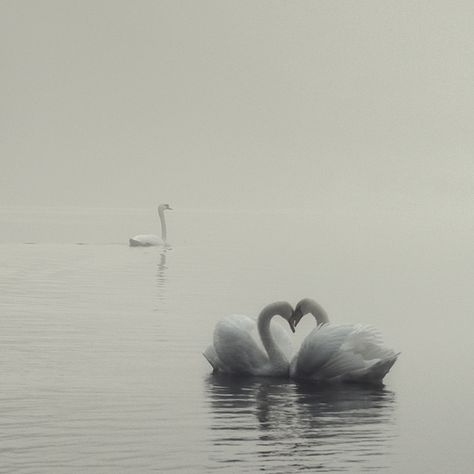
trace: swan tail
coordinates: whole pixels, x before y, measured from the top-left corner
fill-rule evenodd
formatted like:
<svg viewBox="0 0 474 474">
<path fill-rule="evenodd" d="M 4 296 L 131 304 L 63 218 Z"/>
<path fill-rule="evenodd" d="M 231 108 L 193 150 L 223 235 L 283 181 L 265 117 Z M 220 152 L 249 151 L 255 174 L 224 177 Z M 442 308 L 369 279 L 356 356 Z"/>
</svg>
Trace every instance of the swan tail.
<svg viewBox="0 0 474 474">
<path fill-rule="evenodd" d="M 366 384 L 381 384 L 383 379 L 390 370 L 396 361 L 400 352 L 391 357 L 378 361 L 366 368 L 357 370 L 352 372 L 348 374 L 344 377 L 344 381 L 349 382 L 361 383 Z"/>
<path fill-rule="evenodd" d="M 213 346 L 211 344 L 206 350 L 202 353 L 205 358 L 209 363 L 213 369 L 213 373 L 215 373 L 219 372 L 222 368 L 217 355 Z"/>
<path fill-rule="evenodd" d="M 214 373 L 218 372 L 218 367 L 215 365 L 214 364 L 212 360 L 207 356 L 205 352 L 202 353 L 206 360 L 208 361 L 212 368 Z"/>
</svg>

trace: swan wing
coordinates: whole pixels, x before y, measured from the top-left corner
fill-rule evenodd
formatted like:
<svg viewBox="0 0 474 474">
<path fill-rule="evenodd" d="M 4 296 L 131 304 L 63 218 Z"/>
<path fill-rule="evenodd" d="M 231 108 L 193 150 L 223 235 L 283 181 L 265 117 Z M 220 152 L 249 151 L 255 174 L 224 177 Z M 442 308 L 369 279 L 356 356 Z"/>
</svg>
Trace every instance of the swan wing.
<svg viewBox="0 0 474 474">
<path fill-rule="evenodd" d="M 294 349 L 291 337 L 292 335 L 288 327 L 288 325 L 282 326 L 278 320 L 272 320 L 270 328 L 273 336 L 278 347 L 282 350 L 286 357 L 288 362 L 290 361 L 294 353 Z"/>
<path fill-rule="evenodd" d="M 268 358 L 257 343 L 252 333 L 256 326 L 255 320 L 244 315 L 231 315 L 220 320 L 215 326 L 213 343 L 216 354 L 228 372 L 246 374 L 255 374 L 260 368 L 268 363 Z"/>
<path fill-rule="evenodd" d="M 304 341 L 297 356 L 292 363 L 289 371 L 297 376 L 314 380 L 345 381 L 372 383 L 380 382 L 396 361 L 398 354 L 383 345 L 380 333 L 374 327 L 358 325 L 334 325 L 328 324 L 316 328 Z"/>
<path fill-rule="evenodd" d="M 348 336 L 341 349 L 343 350 L 350 351 L 361 356 L 365 361 L 375 360 L 379 360 L 391 358 L 395 355 L 394 351 L 384 345 L 380 332 L 375 327 L 364 325 L 356 325 L 353 330 Z"/>
<path fill-rule="evenodd" d="M 375 362 L 375 361 L 367 362 L 362 356 L 351 351 L 344 350 L 341 348 L 328 359 L 318 370 L 314 377 L 321 380 L 343 380 L 346 375 L 362 370 Z"/>
<path fill-rule="evenodd" d="M 380 384 L 385 376 L 397 360 L 399 354 L 394 354 L 393 356 L 382 360 L 374 361 L 363 368 L 355 370 L 343 375 L 340 379 L 345 381 L 372 384 Z"/>
<path fill-rule="evenodd" d="M 317 375 L 325 364 L 338 353 L 342 345 L 352 330 L 351 326 L 340 325 L 324 324 L 315 328 L 304 340 L 298 352 L 292 361 L 289 372 L 296 376 L 305 377 L 312 377 Z"/>
</svg>

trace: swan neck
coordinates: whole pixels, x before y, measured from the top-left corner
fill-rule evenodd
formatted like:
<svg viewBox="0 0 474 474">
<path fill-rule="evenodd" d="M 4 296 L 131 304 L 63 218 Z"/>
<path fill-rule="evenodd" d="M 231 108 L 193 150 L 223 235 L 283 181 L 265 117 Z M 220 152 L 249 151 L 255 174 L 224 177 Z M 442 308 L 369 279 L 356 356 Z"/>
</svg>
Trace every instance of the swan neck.
<svg viewBox="0 0 474 474">
<path fill-rule="evenodd" d="M 316 320 L 316 324 L 319 325 L 329 323 L 329 318 L 326 312 L 320 305 L 315 302 L 314 301 L 311 305 L 310 312 Z"/>
<path fill-rule="evenodd" d="M 278 313 L 275 308 L 264 308 L 260 314 L 258 320 L 258 329 L 262 343 L 267 353 L 272 365 L 280 365 L 285 366 L 288 362 L 283 352 L 280 350 L 271 333 L 270 327 L 271 319 Z"/>
<path fill-rule="evenodd" d="M 163 242 L 166 242 L 167 238 L 167 233 L 165 217 L 164 213 L 164 209 L 160 207 L 158 211 L 161 225 L 161 237 Z"/>
</svg>

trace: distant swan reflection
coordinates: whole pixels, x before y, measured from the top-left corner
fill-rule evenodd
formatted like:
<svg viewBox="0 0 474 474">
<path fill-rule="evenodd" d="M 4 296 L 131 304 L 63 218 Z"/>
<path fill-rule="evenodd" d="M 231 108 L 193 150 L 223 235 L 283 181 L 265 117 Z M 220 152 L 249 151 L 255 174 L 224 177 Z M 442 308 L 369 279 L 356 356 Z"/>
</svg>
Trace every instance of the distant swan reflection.
<svg viewBox="0 0 474 474">
<path fill-rule="evenodd" d="M 158 281 L 162 281 L 163 280 L 165 276 L 165 272 L 167 268 L 166 263 L 166 254 L 168 250 L 164 249 L 160 254 L 160 258 L 157 267 L 158 268 L 157 277 Z"/>
<path fill-rule="evenodd" d="M 170 248 L 164 248 L 161 252 L 157 266 L 156 281 L 157 286 L 158 290 L 158 298 L 161 302 L 165 300 L 165 292 L 167 280 L 167 272 L 168 268 L 166 264 L 167 258 L 167 253 Z"/>
<path fill-rule="evenodd" d="M 232 471 L 237 461 L 242 469 L 246 464 L 253 465 L 254 473 L 263 467 L 259 465 L 264 463 L 265 468 L 277 472 L 290 464 L 295 470 L 312 468 L 328 472 L 370 469 L 383 470 L 386 454 L 390 449 L 394 426 L 392 421 L 395 403 L 394 393 L 382 388 L 368 388 L 352 386 L 334 388 L 295 383 L 285 380 L 272 380 L 252 377 L 240 379 L 214 375 L 206 379 L 206 388 L 211 414 L 211 435 L 217 461 L 220 469 Z"/>
</svg>

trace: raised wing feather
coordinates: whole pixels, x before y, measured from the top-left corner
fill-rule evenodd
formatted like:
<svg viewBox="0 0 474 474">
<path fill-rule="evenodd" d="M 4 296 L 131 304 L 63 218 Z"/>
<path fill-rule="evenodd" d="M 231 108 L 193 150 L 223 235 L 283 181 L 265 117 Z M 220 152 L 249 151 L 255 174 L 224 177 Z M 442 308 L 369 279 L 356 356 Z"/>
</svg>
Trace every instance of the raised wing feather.
<svg viewBox="0 0 474 474">
<path fill-rule="evenodd" d="M 259 346 L 252 335 L 252 330 L 254 330 L 256 325 L 255 320 L 244 315 L 231 315 L 220 320 L 216 325 L 214 332 L 214 348 L 217 355 L 227 370 L 234 373 L 251 373 L 268 362 L 268 358 Z"/>
<path fill-rule="evenodd" d="M 333 357 L 337 354 L 340 348 L 352 330 L 352 326 L 325 324 L 316 328 L 306 337 L 293 361 L 290 371 L 304 377 L 316 373 Z"/>
<path fill-rule="evenodd" d="M 356 325 L 341 348 L 342 350 L 349 351 L 362 356 L 364 360 L 379 360 L 393 357 L 396 353 L 394 351 L 383 344 L 382 338 L 380 333 L 375 327 L 364 325 Z"/>
</svg>

